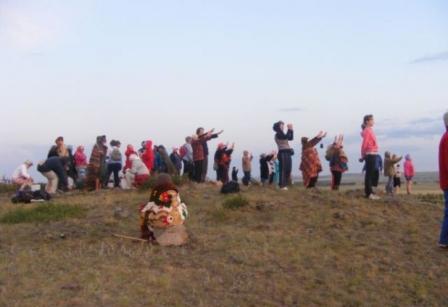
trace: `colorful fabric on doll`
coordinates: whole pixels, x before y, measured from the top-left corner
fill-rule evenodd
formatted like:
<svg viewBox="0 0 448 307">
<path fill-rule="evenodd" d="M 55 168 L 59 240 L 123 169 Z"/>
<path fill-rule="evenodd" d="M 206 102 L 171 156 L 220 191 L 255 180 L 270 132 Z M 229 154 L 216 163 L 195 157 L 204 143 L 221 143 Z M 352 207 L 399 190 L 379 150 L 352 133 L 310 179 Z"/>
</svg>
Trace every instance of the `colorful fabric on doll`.
<svg viewBox="0 0 448 307">
<path fill-rule="evenodd" d="M 176 187 L 170 183 L 166 183 L 158 186 L 152 191 L 150 201 L 145 205 L 140 208 L 140 217 L 142 237 L 148 237 L 148 233 L 152 233 L 153 229 L 166 229 L 175 226 L 182 225 L 188 216 L 188 211 L 186 205 L 181 200 L 180 196 Z"/>
</svg>

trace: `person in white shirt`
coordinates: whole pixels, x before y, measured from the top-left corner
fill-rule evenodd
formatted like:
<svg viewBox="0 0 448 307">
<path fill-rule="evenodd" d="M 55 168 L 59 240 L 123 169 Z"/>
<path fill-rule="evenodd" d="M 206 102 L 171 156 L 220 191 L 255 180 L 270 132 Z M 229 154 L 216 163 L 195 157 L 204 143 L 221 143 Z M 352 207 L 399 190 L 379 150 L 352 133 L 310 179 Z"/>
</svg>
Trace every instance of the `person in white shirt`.
<svg viewBox="0 0 448 307">
<path fill-rule="evenodd" d="M 20 186 L 19 190 L 23 190 L 26 186 L 28 186 L 32 185 L 33 181 L 33 180 L 28 171 L 28 170 L 33 164 L 31 161 L 27 160 L 22 164 L 18 167 L 17 167 L 12 176 L 12 182 L 15 184 Z"/>
<path fill-rule="evenodd" d="M 137 188 L 142 185 L 146 181 L 149 179 L 149 175 L 150 173 L 147 167 L 146 166 L 139 157 L 135 154 L 131 154 L 129 158 L 131 162 L 131 168 L 126 171 L 125 175 L 125 179 L 127 184 L 126 189 Z"/>
</svg>

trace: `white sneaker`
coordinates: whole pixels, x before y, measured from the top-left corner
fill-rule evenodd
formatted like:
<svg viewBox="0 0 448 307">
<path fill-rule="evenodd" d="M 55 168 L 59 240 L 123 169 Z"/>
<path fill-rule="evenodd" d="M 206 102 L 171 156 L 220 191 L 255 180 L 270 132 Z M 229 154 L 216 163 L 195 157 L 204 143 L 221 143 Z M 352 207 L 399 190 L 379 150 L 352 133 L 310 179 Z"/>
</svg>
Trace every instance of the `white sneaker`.
<svg viewBox="0 0 448 307">
<path fill-rule="evenodd" d="M 371 200 L 379 200 L 382 199 L 378 196 L 374 194 L 370 194 L 370 196 L 368 198 Z"/>
<path fill-rule="evenodd" d="M 282 191 L 288 191 L 288 188 L 286 187 L 281 188 Z"/>
</svg>

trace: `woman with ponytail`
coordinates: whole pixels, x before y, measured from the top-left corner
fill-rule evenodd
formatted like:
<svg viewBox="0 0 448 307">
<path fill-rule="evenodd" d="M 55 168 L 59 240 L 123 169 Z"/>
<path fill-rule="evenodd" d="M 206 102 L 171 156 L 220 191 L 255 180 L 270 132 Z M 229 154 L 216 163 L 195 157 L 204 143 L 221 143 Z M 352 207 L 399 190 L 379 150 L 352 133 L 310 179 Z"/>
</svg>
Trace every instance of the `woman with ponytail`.
<svg viewBox="0 0 448 307">
<path fill-rule="evenodd" d="M 376 167 L 376 163 L 378 155 L 378 146 L 376 136 L 373 130 L 374 123 L 374 119 L 373 115 L 366 115 L 363 120 L 362 129 L 361 135 L 363 139 L 361 149 L 361 157 L 360 162 L 365 161 L 366 172 L 365 173 L 365 194 L 367 198 L 378 201 L 379 197 L 373 193 L 373 189 L 372 188 L 374 180 Z"/>
</svg>

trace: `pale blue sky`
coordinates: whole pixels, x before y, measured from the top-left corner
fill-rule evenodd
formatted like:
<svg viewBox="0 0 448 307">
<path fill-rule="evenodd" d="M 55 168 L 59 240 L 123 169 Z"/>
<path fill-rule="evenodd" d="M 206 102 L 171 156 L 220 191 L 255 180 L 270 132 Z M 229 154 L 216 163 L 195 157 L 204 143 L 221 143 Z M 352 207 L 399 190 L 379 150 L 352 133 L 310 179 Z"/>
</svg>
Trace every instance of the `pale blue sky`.
<svg viewBox="0 0 448 307">
<path fill-rule="evenodd" d="M 330 134 L 345 133 L 353 171 L 359 170 L 359 126 L 363 114 L 372 113 L 376 116 L 381 149 L 414 154 L 418 170 L 435 170 L 438 138 L 444 128 L 440 119 L 448 104 L 448 1 L 147 1 L 0 1 L 0 102 L 2 106 L 0 164 L 0 174 L 9 174 L 16 164 L 27 158 L 40 159 L 57 135 L 64 135 L 68 144 L 93 144 L 96 135 L 101 134 L 137 145 L 144 139 L 150 138 L 169 147 L 181 144 L 185 135 L 192 134 L 197 125 L 225 130 L 222 141 L 237 141 L 237 153 L 247 148 L 257 154 L 273 149 L 272 123 L 280 119 L 294 123 L 296 130 L 295 148 L 298 153 L 300 136 L 313 134 L 322 129 Z"/>
</svg>

